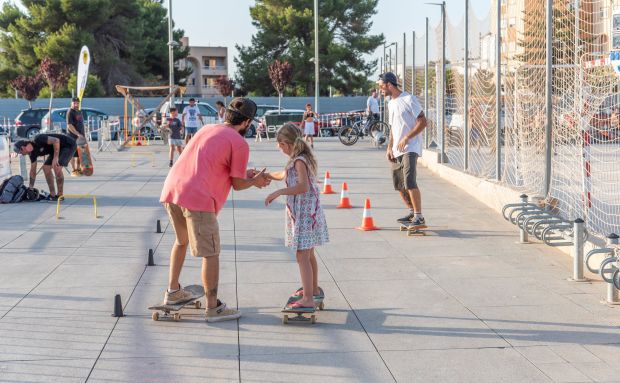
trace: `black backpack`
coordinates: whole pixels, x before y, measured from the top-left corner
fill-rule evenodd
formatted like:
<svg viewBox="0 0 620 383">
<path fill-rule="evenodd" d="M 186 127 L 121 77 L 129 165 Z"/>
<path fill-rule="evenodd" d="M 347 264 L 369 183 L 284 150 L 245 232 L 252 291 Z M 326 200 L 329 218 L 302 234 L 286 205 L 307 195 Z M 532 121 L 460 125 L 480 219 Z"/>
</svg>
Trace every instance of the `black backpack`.
<svg viewBox="0 0 620 383">
<path fill-rule="evenodd" d="M 0 203 L 4 204 L 9 203 L 21 202 L 26 194 L 26 189 L 24 185 L 24 179 L 19 175 L 14 175 L 4 180 L 0 185 Z"/>
</svg>

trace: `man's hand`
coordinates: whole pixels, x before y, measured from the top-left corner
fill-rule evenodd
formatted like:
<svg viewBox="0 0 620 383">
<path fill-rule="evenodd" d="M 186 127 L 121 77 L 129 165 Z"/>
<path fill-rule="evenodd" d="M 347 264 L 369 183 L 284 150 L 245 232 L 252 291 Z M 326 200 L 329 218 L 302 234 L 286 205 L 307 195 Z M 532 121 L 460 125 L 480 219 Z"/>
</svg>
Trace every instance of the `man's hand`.
<svg viewBox="0 0 620 383">
<path fill-rule="evenodd" d="M 246 178 L 253 178 L 258 172 L 255 167 L 251 169 L 247 169 L 246 172 Z"/>
<path fill-rule="evenodd" d="M 280 194 L 279 190 L 276 191 L 268 195 L 265 200 L 265 206 L 267 206 L 273 202 L 276 198 L 280 196 Z"/>
<path fill-rule="evenodd" d="M 269 185 L 271 181 L 267 174 L 265 173 L 266 169 L 267 168 L 263 168 L 260 172 L 254 174 L 252 178 L 255 187 L 261 188 L 265 187 Z"/>
<path fill-rule="evenodd" d="M 52 166 L 55 170 L 59 170 L 61 168 L 57 157 L 55 155 L 52 160 Z"/>
<path fill-rule="evenodd" d="M 405 150 L 405 148 L 409 140 L 405 137 L 406 138 L 401 139 L 397 145 L 397 149 L 401 152 L 404 152 Z"/>
<path fill-rule="evenodd" d="M 390 162 L 394 162 L 394 158 L 393 153 L 391 146 L 387 149 L 386 157 Z"/>
</svg>

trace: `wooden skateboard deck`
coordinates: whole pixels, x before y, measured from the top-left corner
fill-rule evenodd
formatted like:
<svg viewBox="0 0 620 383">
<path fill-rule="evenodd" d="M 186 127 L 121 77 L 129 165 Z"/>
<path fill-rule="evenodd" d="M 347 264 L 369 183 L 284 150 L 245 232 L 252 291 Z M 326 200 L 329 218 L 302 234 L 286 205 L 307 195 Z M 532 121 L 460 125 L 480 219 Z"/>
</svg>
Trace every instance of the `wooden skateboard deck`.
<svg viewBox="0 0 620 383">
<path fill-rule="evenodd" d="M 427 226 L 421 227 L 412 226 L 410 225 L 400 224 L 400 231 L 407 231 L 407 236 L 415 236 L 420 235 L 425 236 L 426 234 L 425 230 L 429 227 L 425 227 Z"/>
<path fill-rule="evenodd" d="M 94 169 L 93 163 L 88 143 L 82 145 L 78 145 L 77 149 L 78 153 L 81 163 L 81 171 L 83 175 L 88 176 L 92 176 Z"/>
<path fill-rule="evenodd" d="M 192 298 L 184 302 L 172 305 L 167 305 L 161 304 L 149 307 L 147 308 L 154 311 L 151 318 L 155 321 L 159 320 L 160 316 L 160 312 L 164 314 L 160 317 L 168 319 L 171 318 L 175 321 L 179 321 L 181 319 L 181 315 L 178 311 L 185 307 L 199 309 L 201 308 L 201 303 L 198 299 L 204 296 L 204 290 L 203 286 L 197 285 L 190 285 L 183 288 L 192 294 Z"/>
</svg>

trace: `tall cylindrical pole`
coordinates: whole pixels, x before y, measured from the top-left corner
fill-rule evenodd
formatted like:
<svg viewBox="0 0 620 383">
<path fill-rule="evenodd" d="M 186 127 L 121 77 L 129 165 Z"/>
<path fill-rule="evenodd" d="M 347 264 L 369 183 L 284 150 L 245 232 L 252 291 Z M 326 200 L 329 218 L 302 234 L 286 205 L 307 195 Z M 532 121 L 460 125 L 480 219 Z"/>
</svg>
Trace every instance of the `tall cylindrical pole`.
<svg viewBox="0 0 620 383">
<path fill-rule="evenodd" d="M 428 53 L 429 45 L 429 21 L 427 16 L 425 19 L 425 57 L 424 80 L 424 103 L 425 115 L 427 119 L 429 118 L 428 114 L 429 96 L 429 82 L 428 84 L 429 76 L 428 70 L 429 62 L 429 51 Z M 425 129 L 424 132 L 425 144 L 425 148 L 428 149 L 429 145 L 429 138 L 428 129 Z"/>
<path fill-rule="evenodd" d="M 440 163 L 444 164 L 445 154 L 445 125 L 446 103 L 445 93 L 446 91 L 446 24 L 445 1 L 443 1 L 441 6 L 442 28 L 442 67 L 441 90 L 441 112 L 442 110 L 441 119 L 441 125 L 439 131 L 441 134 Z"/>
<path fill-rule="evenodd" d="M 174 84 L 174 56 L 173 50 L 174 46 L 173 35 L 172 7 L 172 0 L 168 0 L 168 44 L 169 52 L 168 50 L 169 56 L 169 83 L 170 91 L 172 91 Z M 171 97 L 169 102 L 170 106 L 174 106 L 174 93 Z"/>
<path fill-rule="evenodd" d="M 315 72 L 315 111 L 319 114 L 319 33 L 318 10 L 318 0 L 314 0 L 314 36 L 315 48 L 314 52 Z"/>
<path fill-rule="evenodd" d="M 465 30 L 464 53 L 464 169 L 468 170 L 469 152 L 469 69 L 469 5 L 469 0 L 465 0 Z"/>
<path fill-rule="evenodd" d="M 415 42 L 416 36 L 415 31 L 413 31 L 412 34 L 412 75 L 411 90 L 411 94 L 414 95 L 416 94 L 416 66 L 415 68 L 416 62 L 415 52 L 416 40 Z"/>
<path fill-rule="evenodd" d="M 384 42 L 383 47 L 383 57 L 382 55 L 383 60 L 383 64 L 381 72 L 384 73 L 386 72 L 387 63 L 386 56 L 386 46 Z"/>
<path fill-rule="evenodd" d="M 397 79 L 398 77 L 398 43 L 396 40 L 395 45 L 395 62 L 394 71 L 396 75 Z"/>
<path fill-rule="evenodd" d="M 553 0 L 547 0 L 546 21 L 546 89 L 545 93 L 546 99 L 546 118 L 545 141 L 546 145 L 545 172 L 545 188 L 544 195 L 547 196 L 549 192 L 551 183 L 552 135 L 552 56 L 553 22 L 552 18 L 553 12 Z"/>
<path fill-rule="evenodd" d="M 406 90 L 406 65 L 406 33 L 403 33 L 403 69 L 402 73 L 403 77 L 402 76 L 403 82 L 403 90 Z"/>
<path fill-rule="evenodd" d="M 497 0 L 497 6 L 496 10 L 497 14 L 496 21 L 496 180 L 501 180 L 501 138 L 502 134 L 501 117 L 501 79 L 502 81 L 501 72 L 501 1 Z"/>
</svg>

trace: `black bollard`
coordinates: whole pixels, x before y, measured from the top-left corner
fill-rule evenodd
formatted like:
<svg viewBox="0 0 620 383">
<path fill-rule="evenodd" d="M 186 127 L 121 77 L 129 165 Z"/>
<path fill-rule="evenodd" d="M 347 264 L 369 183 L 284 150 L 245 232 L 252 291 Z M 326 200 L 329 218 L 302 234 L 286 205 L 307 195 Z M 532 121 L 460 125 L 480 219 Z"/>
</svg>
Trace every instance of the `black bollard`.
<svg viewBox="0 0 620 383">
<path fill-rule="evenodd" d="M 153 249 L 149 249 L 148 256 L 147 266 L 155 266 L 154 259 L 154 253 Z"/>
<path fill-rule="evenodd" d="M 162 233 L 161 228 L 161 224 L 160 220 L 157 220 L 156 227 L 156 233 Z"/>
<path fill-rule="evenodd" d="M 120 293 L 115 295 L 114 306 L 114 312 L 113 317 L 124 317 L 123 310 Z"/>
</svg>

